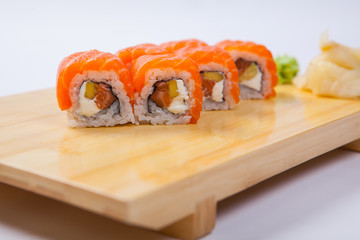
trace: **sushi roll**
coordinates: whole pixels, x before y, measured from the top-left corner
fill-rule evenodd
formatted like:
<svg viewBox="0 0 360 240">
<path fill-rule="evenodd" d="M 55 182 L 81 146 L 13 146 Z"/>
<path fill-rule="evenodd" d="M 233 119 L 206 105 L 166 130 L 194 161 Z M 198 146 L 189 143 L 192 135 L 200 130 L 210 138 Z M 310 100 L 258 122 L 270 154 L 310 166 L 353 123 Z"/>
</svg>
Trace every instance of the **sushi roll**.
<svg viewBox="0 0 360 240">
<path fill-rule="evenodd" d="M 110 53 L 106 53 L 96 50 L 92 50 L 73 54 L 63 59 L 58 68 L 57 79 L 57 96 L 58 104 L 61 110 L 66 110 L 69 121 L 69 125 L 73 127 L 88 127 L 111 126 L 130 122 L 135 123 L 132 105 L 133 99 L 133 88 L 129 71 L 118 57 Z"/>
<path fill-rule="evenodd" d="M 239 74 L 240 94 L 240 99 L 267 99 L 276 95 L 274 88 L 276 86 L 278 79 L 276 66 L 272 54 L 265 46 L 250 42 L 226 40 L 216 44 L 215 46 L 219 47 L 229 52 L 235 62 Z"/>
<path fill-rule="evenodd" d="M 180 49 L 184 48 L 188 48 L 204 46 L 208 46 L 208 44 L 204 42 L 197 39 L 186 39 L 188 40 L 172 41 L 161 44 L 159 45 L 168 52 L 171 53 L 173 53 Z"/>
<path fill-rule="evenodd" d="M 174 124 L 181 124 L 196 123 L 199 118 L 202 107 L 202 99 L 201 80 L 198 67 L 191 59 L 182 56 L 166 55 L 145 55 L 136 59 L 133 63 L 131 70 L 131 74 L 133 77 L 134 91 L 135 89 L 134 111 L 137 123 L 165 124 L 169 125 Z"/>
<path fill-rule="evenodd" d="M 229 53 L 219 48 L 211 46 L 196 46 L 198 47 L 186 46 L 188 47 L 181 48 L 174 51 L 175 54 L 185 56 L 191 58 L 194 62 L 198 64 L 199 69 L 202 81 L 203 101 L 203 110 L 226 110 L 234 108 L 239 101 L 239 80 L 237 68 Z"/>
<path fill-rule="evenodd" d="M 133 61 L 140 57 L 144 55 L 152 55 L 167 54 L 168 52 L 164 49 L 161 47 L 154 44 L 146 43 L 145 44 L 141 44 L 123 49 L 119 50 L 114 54 L 119 57 L 128 68 L 130 70 Z"/>
</svg>

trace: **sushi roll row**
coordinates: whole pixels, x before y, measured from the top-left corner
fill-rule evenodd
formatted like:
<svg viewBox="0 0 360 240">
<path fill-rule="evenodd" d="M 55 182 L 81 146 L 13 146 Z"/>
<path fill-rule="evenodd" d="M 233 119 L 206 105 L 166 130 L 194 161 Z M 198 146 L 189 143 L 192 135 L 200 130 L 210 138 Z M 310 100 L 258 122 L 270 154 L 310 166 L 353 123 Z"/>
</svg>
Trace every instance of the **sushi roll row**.
<svg viewBox="0 0 360 240">
<path fill-rule="evenodd" d="M 160 45 L 148 44 L 142 44 L 120 50 L 114 54 L 93 50 L 73 54 L 63 59 L 58 68 L 57 79 L 57 98 L 60 109 L 67 111 L 70 127 L 88 127 L 111 126 L 129 123 L 138 124 L 183 124 L 196 123 L 200 116 L 201 110 L 226 110 L 234 108 L 240 99 L 264 99 L 275 96 L 274 86 L 277 82 L 276 67 L 270 51 L 263 46 L 251 42 L 233 41 L 227 40 L 212 46 L 195 39 L 164 43 Z"/>
</svg>

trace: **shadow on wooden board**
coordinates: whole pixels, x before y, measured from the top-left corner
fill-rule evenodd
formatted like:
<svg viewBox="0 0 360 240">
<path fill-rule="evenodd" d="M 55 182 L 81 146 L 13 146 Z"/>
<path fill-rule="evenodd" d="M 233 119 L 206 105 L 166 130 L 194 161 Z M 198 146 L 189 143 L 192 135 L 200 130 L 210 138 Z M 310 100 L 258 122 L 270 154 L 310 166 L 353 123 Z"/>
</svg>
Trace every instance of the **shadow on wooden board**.
<svg viewBox="0 0 360 240">
<path fill-rule="evenodd" d="M 360 139 L 359 139 L 355 141 L 343 146 L 343 148 L 355 151 L 360 152 Z"/>
</svg>

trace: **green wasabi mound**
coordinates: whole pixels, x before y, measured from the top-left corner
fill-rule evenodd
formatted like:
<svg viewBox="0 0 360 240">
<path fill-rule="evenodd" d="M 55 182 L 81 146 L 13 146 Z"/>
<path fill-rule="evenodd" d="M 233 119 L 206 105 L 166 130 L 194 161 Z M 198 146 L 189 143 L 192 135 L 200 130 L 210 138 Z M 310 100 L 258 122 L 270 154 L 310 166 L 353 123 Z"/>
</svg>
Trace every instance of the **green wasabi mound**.
<svg viewBox="0 0 360 240">
<path fill-rule="evenodd" d="M 299 66 L 297 61 L 295 57 L 287 56 L 289 55 L 286 55 L 282 56 L 278 56 L 275 58 L 275 62 L 277 67 L 278 79 L 278 84 L 291 84 L 293 79 L 297 74 L 299 70 Z"/>
</svg>

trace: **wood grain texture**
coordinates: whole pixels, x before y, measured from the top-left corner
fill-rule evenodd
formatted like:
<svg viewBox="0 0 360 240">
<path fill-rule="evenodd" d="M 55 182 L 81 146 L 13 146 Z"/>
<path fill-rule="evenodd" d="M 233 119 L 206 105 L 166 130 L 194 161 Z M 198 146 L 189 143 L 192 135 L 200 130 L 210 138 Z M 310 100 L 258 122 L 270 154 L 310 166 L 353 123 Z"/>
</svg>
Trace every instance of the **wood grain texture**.
<svg viewBox="0 0 360 240">
<path fill-rule="evenodd" d="M 279 86 L 277 98 L 265 101 L 243 101 L 232 111 L 203 112 L 198 124 L 182 126 L 153 126 L 147 125 L 137 126 L 129 125 L 107 128 L 74 129 L 67 127 L 66 113 L 61 113 L 57 106 L 54 89 L 43 90 L 0 98 L 0 110 L 2 114 L 0 121 L 0 181 L 60 200 L 130 224 L 158 230 L 194 214 L 197 204 L 212 195 L 216 202 L 319 155 L 360 138 L 360 101 L 316 97 L 310 93 L 297 90 L 290 86 Z"/>
</svg>

